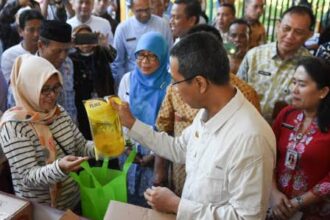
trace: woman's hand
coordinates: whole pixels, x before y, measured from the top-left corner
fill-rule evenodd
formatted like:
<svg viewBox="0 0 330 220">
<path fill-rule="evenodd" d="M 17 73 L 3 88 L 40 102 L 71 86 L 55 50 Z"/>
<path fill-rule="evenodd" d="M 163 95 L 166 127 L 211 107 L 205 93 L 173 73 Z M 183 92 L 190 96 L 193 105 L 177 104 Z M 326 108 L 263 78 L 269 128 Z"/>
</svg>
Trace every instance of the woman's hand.
<svg viewBox="0 0 330 220">
<path fill-rule="evenodd" d="M 85 161 L 89 159 L 88 157 L 78 157 L 70 155 L 68 155 L 59 160 L 59 165 L 60 169 L 65 173 L 68 173 L 74 171 L 78 171 L 76 170 L 80 169 L 80 164 Z"/>
<path fill-rule="evenodd" d="M 277 189 L 273 189 L 271 198 L 273 206 L 272 209 L 272 213 L 275 218 L 275 219 L 279 219 L 284 220 L 289 219 L 297 210 L 293 205 L 289 199 L 288 200 L 287 196 L 278 190 Z"/>
</svg>

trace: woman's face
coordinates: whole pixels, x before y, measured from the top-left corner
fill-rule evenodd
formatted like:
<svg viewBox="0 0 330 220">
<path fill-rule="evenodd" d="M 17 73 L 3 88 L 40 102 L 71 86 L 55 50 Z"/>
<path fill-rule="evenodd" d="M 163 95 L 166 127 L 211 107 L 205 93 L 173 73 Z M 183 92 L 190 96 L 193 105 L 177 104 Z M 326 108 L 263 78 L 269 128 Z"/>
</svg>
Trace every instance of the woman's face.
<svg viewBox="0 0 330 220">
<path fill-rule="evenodd" d="M 54 74 L 49 78 L 43 86 L 41 90 L 39 101 L 39 104 L 42 111 L 47 113 L 52 110 L 55 106 L 57 102 L 57 99 L 62 90 L 62 86 L 60 82 L 59 78 L 57 74 Z"/>
<path fill-rule="evenodd" d="M 139 51 L 136 55 L 136 62 L 139 69 L 144 75 L 149 75 L 153 73 L 159 68 L 160 64 L 158 59 L 156 55 L 149 51 L 143 50 L 141 51 Z"/>
<path fill-rule="evenodd" d="M 299 66 L 296 71 L 292 80 L 291 86 L 292 98 L 292 105 L 296 108 L 304 110 L 313 112 L 317 110 L 318 107 L 321 100 L 328 94 L 328 90 L 329 90 L 327 87 L 320 89 L 317 88 L 317 84 L 308 74 L 303 66 Z"/>
</svg>

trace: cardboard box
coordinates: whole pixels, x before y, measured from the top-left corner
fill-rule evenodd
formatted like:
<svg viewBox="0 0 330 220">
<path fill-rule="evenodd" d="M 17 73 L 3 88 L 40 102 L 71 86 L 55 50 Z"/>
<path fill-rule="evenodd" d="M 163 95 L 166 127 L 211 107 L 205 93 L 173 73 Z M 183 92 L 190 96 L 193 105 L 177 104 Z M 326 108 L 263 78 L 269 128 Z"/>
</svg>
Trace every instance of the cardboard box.
<svg viewBox="0 0 330 220">
<path fill-rule="evenodd" d="M 137 206 L 129 204 L 119 202 L 115 201 L 111 201 L 108 207 L 107 211 L 105 215 L 104 220 L 133 220 L 131 219 L 138 220 L 174 220 L 176 219 L 175 215 L 167 214 L 158 212 L 154 210 Z"/>
<path fill-rule="evenodd" d="M 0 192 L 0 219 L 3 220 L 32 220 L 32 206 L 30 202 L 14 196 L 14 195 L 9 194 L 2 192 Z"/>
</svg>

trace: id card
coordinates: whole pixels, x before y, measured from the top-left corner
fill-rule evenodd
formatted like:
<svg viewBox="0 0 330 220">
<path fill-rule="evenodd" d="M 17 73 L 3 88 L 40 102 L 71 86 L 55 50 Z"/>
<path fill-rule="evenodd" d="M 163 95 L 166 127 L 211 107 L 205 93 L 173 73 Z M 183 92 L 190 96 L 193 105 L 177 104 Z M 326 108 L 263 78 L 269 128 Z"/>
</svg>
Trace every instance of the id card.
<svg viewBox="0 0 330 220">
<path fill-rule="evenodd" d="M 290 149 L 288 149 L 286 154 L 285 165 L 288 169 L 294 170 L 296 168 L 298 157 L 298 152 L 294 150 Z"/>
</svg>

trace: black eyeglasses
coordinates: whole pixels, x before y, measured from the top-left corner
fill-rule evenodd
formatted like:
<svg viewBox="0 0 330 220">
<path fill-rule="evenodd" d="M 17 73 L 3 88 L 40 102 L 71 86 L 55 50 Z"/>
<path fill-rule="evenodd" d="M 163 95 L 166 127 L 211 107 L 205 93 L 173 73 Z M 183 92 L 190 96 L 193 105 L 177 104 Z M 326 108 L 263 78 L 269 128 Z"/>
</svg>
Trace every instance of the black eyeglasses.
<svg viewBox="0 0 330 220">
<path fill-rule="evenodd" d="M 41 94 L 45 96 L 49 96 L 51 93 L 52 91 L 55 95 L 59 95 L 62 91 L 63 88 L 62 85 L 56 85 L 53 87 L 46 86 L 42 88 L 41 93 Z"/>
<path fill-rule="evenodd" d="M 192 80 L 193 79 L 197 76 L 199 75 L 195 75 L 193 76 L 192 76 L 182 80 L 174 82 L 171 84 L 173 86 L 179 84 L 183 82 Z"/>
<path fill-rule="evenodd" d="M 144 60 L 146 58 L 149 63 L 152 62 L 154 62 L 158 60 L 157 56 L 153 54 L 149 54 L 137 53 L 135 56 L 137 61 L 141 61 L 140 62 Z"/>
</svg>

